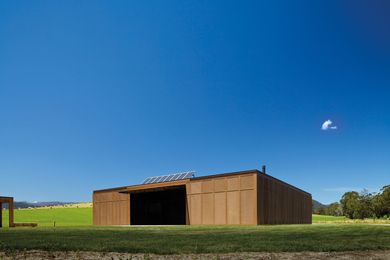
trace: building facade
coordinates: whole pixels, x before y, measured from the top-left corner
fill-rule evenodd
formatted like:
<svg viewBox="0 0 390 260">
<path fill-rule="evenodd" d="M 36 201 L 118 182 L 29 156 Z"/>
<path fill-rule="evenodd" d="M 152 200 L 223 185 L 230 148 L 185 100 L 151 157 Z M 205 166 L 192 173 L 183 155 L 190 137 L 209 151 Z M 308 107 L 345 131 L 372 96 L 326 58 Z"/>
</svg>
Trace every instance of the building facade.
<svg viewBox="0 0 390 260">
<path fill-rule="evenodd" d="M 238 172 L 152 183 L 93 191 L 93 225 L 219 225 L 248 225 L 271 224 L 311 224 L 312 202 L 311 194 L 257 170 L 250 170 Z"/>
</svg>

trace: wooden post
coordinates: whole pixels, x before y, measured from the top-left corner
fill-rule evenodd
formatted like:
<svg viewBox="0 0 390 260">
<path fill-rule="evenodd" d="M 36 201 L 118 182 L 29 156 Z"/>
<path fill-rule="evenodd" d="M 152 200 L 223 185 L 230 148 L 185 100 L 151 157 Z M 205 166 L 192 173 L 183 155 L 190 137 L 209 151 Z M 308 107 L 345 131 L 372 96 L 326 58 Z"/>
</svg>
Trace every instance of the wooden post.
<svg viewBox="0 0 390 260">
<path fill-rule="evenodd" d="M 0 229 L 2 226 L 2 213 L 3 207 L 2 209 L 2 204 L 0 201 Z"/>
<path fill-rule="evenodd" d="M 14 227 L 14 205 L 13 198 L 11 198 L 9 202 L 9 227 Z"/>
</svg>

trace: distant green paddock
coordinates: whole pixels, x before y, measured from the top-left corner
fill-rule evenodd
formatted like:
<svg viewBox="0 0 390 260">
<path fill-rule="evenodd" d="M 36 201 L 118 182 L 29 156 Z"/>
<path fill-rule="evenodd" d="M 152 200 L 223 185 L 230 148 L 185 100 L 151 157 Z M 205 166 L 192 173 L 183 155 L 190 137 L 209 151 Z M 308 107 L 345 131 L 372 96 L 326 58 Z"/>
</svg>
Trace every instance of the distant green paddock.
<svg viewBox="0 0 390 260">
<path fill-rule="evenodd" d="M 15 210 L 15 222 L 29 222 L 38 223 L 38 227 L 53 227 L 55 222 L 56 227 L 79 226 L 92 226 L 92 207 L 82 207 L 78 208 L 70 207 L 55 207 L 51 208 L 47 207 L 48 208 L 23 209 Z M 342 223 L 346 224 L 359 223 L 375 223 L 390 224 L 390 220 L 375 220 L 371 219 L 361 220 L 350 220 L 343 216 L 338 217 L 334 216 L 318 215 L 313 214 L 312 217 L 313 223 Z M 8 211 L 5 209 L 3 216 L 3 222 L 6 227 L 8 224 Z"/>
<path fill-rule="evenodd" d="M 73 226 L 92 226 L 92 208 L 51 208 L 47 207 L 49 208 L 22 209 L 14 211 L 15 219 L 15 223 L 21 222 L 38 223 L 38 227 L 53 227 L 55 223 L 56 227 Z M 8 212 L 9 211 L 5 210 L 3 216 L 3 223 L 8 227 Z"/>
<path fill-rule="evenodd" d="M 340 221 L 344 221 L 348 219 L 344 216 L 337 216 L 319 215 L 314 214 L 313 213 L 312 218 L 313 223 L 330 222 Z"/>
<path fill-rule="evenodd" d="M 367 219 L 349 219 L 344 216 L 336 216 L 318 215 L 312 214 L 312 219 L 313 223 L 324 223 L 345 224 L 390 224 L 390 220 L 388 219 L 371 219 L 373 218 Z"/>
<path fill-rule="evenodd" d="M 49 208 L 45 208 L 23 209 L 15 210 L 15 222 L 29 222 L 38 223 L 38 227 L 53 227 L 55 222 L 56 227 L 79 226 L 92 226 L 92 207 L 82 207 L 78 208 L 70 207 L 57 207 Z M 375 220 L 371 219 L 361 220 L 350 220 L 343 216 L 339 217 L 332 216 L 318 215 L 313 214 L 313 223 L 343 223 L 347 224 L 358 223 L 380 223 L 384 224 L 386 223 L 390 224 L 390 220 Z M 8 212 L 6 209 L 3 213 L 3 222 L 5 226 L 8 226 Z"/>
</svg>

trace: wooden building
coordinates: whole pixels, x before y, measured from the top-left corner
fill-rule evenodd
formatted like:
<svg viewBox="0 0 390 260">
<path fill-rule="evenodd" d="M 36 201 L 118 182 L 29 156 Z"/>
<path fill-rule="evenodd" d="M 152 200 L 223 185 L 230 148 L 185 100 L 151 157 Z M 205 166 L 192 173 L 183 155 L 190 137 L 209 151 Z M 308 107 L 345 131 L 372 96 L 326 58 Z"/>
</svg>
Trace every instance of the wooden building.
<svg viewBox="0 0 390 260">
<path fill-rule="evenodd" d="M 270 224 L 311 224 L 312 201 L 311 194 L 306 192 L 257 170 L 248 170 L 239 172 L 220 174 L 201 177 L 196 177 L 174 180 L 158 177 L 148 179 L 166 179 L 162 182 L 147 182 L 145 184 L 93 191 L 93 225 L 177 225 L 181 224 L 194 225 L 247 225 Z"/>
<path fill-rule="evenodd" d="M 9 214 L 9 227 L 14 227 L 14 201 L 13 197 L 6 197 L 0 196 L 0 229 L 3 225 L 3 221 L 2 223 L 3 218 L 2 214 L 3 206 L 5 203 L 8 204 Z"/>
</svg>

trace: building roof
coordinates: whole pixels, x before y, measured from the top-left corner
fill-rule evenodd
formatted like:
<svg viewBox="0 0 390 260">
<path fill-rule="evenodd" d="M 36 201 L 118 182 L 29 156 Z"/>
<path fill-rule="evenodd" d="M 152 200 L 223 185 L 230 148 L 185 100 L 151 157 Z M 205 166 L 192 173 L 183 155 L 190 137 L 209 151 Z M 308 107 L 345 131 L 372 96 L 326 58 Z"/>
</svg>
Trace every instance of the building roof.
<svg viewBox="0 0 390 260">
<path fill-rule="evenodd" d="M 221 177 L 235 175 L 240 175 L 244 174 L 257 172 L 258 173 L 262 173 L 254 168 L 253 170 L 249 170 L 236 172 L 225 173 L 219 174 L 209 175 L 197 177 L 183 179 L 181 180 L 170 181 L 161 183 L 145 184 L 140 184 L 125 186 L 113 188 L 106 189 L 96 190 L 93 192 L 98 192 L 111 191 L 120 190 L 139 189 L 143 189 L 156 186 L 168 186 L 183 185 L 191 180 L 205 179 L 210 178 Z"/>
<path fill-rule="evenodd" d="M 253 170 L 248 170 L 235 172 L 216 174 L 189 178 L 178 180 L 163 182 L 153 183 L 139 184 L 119 187 L 106 189 L 97 190 L 93 191 L 95 192 L 117 191 L 123 193 L 128 193 L 148 189 L 160 189 L 160 188 L 176 186 L 184 185 L 189 182 L 195 180 L 207 179 L 219 177 L 225 177 L 237 175 L 250 174 L 256 173 L 261 174 L 265 176 L 281 183 L 292 188 L 305 193 L 311 195 L 311 194 L 292 185 L 276 178 L 256 169 L 251 169 Z"/>
<path fill-rule="evenodd" d="M 0 203 L 11 203 L 9 202 L 13 201 L 13 197 L 0 196 Z"/>
<path fill-rule="evenodd" d="M 13 199 L 13 197 L 4 196 L 0 196 L 1 199 Z"/>
</svg>

